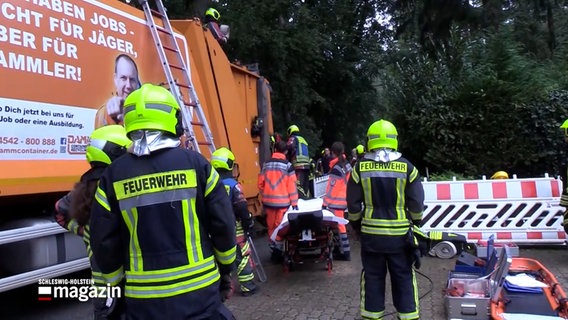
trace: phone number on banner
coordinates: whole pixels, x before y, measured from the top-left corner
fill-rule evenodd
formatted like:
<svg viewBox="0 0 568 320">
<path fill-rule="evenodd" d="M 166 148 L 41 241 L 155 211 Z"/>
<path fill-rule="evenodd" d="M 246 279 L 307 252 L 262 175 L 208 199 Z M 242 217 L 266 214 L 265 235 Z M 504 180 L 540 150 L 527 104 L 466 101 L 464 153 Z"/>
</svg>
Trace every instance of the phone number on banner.
<svg viewBox="0 0 568 320">
<path fill-rule="evenodd" d="M 17 145 L 19 144 L 43 146 L 54 146 L 56 143 L 56 139 L 52 138 L 27 138 L 23 139 L 16 137 L 0 137 L 0 144 L 7 145 Z"/>
</svg>

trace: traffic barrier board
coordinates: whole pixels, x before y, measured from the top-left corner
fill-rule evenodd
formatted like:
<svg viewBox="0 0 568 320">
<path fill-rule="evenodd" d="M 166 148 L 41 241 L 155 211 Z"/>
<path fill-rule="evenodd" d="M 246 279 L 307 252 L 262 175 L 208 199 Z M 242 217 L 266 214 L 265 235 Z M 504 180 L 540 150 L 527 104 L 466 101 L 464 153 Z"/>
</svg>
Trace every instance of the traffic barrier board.
<svg viewBox="0 0 568 320">
<path fill-rule="evenodd" d="M 423 213 L 422 230 L 426 232 L 434 231 L 451 232 L 463 234 L 470 243 L 485 239 L 495 233 L 495 242 L 512 242 L 518 244 L 565 244 L 567 237 L 562 225 L 564 208 L 558 205 L 562 189 L 561 180 L 546 176 L 541 178 L 494 180 L 475 180 L 422 182 L 425 193 L 425 208 Z M 328 177 L 324 176 L 314 179 L 314 193 L 318 198 L 324 195 Z"/>
</svg>

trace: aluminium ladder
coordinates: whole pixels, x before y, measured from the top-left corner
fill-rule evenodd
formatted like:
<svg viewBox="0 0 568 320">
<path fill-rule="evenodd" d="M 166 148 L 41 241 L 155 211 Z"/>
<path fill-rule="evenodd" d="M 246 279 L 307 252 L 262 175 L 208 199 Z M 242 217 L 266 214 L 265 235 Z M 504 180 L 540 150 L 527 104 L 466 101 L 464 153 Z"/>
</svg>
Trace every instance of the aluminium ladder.
<svg viewBox="0 0 568 320">
<path fill-rule="evenodd" d="M 184 132 L 193 150 L 201 153 L 201 146 L 206 146 L 209 151 L 209 157 L 215 150 L 213 137 L 203 110 L 198 98 L 191 78 L 191 74 L 189 68 L 189 60 L 187 67 L 178 44 L 176 40 L 175 35 L 167 15 L 166 10 L 161 0 L 155 0 L 157 11 L 151 8 L 148 0 L 138 0 L 144 11 L 147 25 L 150 29 L 157 51 L 165 73 L 170 90 L 176 99 L 181 109 L 183 122 Z M 205 141 L 199 141 L 195 133 L 194 127 L 200 128 Z M 173 73 L 174 70 L 179 71 L 182 75 L 181 84 L 176 80 Z M 189 94 L 189 101 L 185 100 L 181 88 L 188 90 Z M 169 39 L 168 45 L 164 45 L 160 33 Z M 154 21 L 154 17 L 161 19 L 163 27 L 157 25 Z M 171 55 L 175 55 L 174 64 L 169 61 L 167 51 Z"/>
</svg>

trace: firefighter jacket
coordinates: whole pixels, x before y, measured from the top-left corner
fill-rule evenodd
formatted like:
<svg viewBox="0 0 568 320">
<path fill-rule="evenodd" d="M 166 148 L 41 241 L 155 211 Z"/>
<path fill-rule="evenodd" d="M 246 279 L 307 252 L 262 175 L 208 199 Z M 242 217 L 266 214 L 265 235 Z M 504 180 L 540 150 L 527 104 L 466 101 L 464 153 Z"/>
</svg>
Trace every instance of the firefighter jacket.
<svg viewBox="0 0 568 320">
<path fill-rule="evenodd" d="M 561 163 L 560 168 L 561 175 L 560 176 L 563 185 L 560 202 L 559 205 L 568 208 L 568 165 L 565 160 Z"/>
<path fill-rule="evenodd" d="M 349 178 L 351 170 L 351 167 L 349 163 L 345 163 L 345 168 L 338 164 L 338 159 L 336 158 L 329 163 L 332 168 L 329 174 L 329 177 L 326 188 L 326 192 L 323 198 L 323 205 L 331 209 L 338 210 L 345 210 L 347 207 L 346 192 L 347 182 Z"/>
<path fill-rule="evenodd" d="M 258 179 L 258 187 L 262 197 L 262 202 L 264 206 L 275 208 L 286 208 L 291 205 L 296 207 L 298 200 L 298 194 L 296 184 L 296 175 L 293 167 L 286 159 L 284 154 L 277 152 L 273 154 L 271 159 L 263 164 L 263 167 Z"/>
<path fill-rule="evenodd" d="M 93 286 L 106 287 L 106 283 L 93 255 L 90 242 L 90 231 L 89 224 L 82 226 L 75 219 L 71 218 L 71 203 L 75 190 L 73 190 L 58 200 L 55 206 L 56 212 L 56 219 L 59 224 L 71 232 L 79 236 L 81 236 L 85 244 L 88 255 L 91 268 Z M 105 165 L 96 165 L 91 168 L 81 176 L 80 181 L 82 183 L 87 183 L 88 181 L 99 180 L 107 166 Z"/>
<path fill-rule="evenodd" d="M 398 252 L 403 249 L 406 244 L 406 237 L 411 225 L 411 220 L 419 225 L 422 218 L 424 194 L 418 171 L 407 159 L 401 157 L 396 160 L 385 162 L 376 161 L 372 159 L 364 158 L 357 163 L 351 174 L 347 187 L 348 219 L 353 222 L 353 227 L 360 225 L 362 249 L 373 252 Z"/>
<path fill-rule="evenodd" d="M 292 133 L 287 142 L 288 150 L 288 159 L 293 165 L 295 169 L 310 169 L 310 159 L 308 149 L 308 144 L 306 140 L 301 136 Z"/>
<path fill-rule="evenodd" d="M 82 237 L 84 233 L 84 228 L 80 227 L 76 220 L 70 217 L 71 200 L 73 196 L 73 190 L 72 190 L 57 201 L 55 205 L 55 213 L 56 222 L 61 226 L 71 232 Z"/>
<path fill-rule="evenodd" d="M 248 232 L 253 223 L 252 216 L 248 210 L 247 200 L 245 198 L 243 189 L 241 185 L 236 179 L 232 177 L 232 172 L 228 171 L 223 171 L 219 170 L 220 175 L 223 183 L 231 201 L 234 214 L 237 222 L 236 227 L 237 236 L 243 236 L 244 232 Z"/>
<path fill-rule="evenodd" d="M 125 274 L 125 296 L 127 300 L 134 299 L 132 303 L 144 300 L 143 308 L 149 318 L 160 316 L 157 310 L 172 308 L 169 312 L 179 318 L 192 318 L 217 309 L 220 303 L 219 288 L 220 271 L 227 274 L 232 269 L 236 254 L 235 221 L 230 202 L 218 174 L 204 157 L 197 152 L 176 147 L 170 147 L 154 151 L 145 157 L 127 154 L 114 161 L 107 169 L 101 178 L 91 216 L 91 243 L 94 255 L 104 276 L 108 283 L 116 285 Z M 130 311 L 140 313 L 138 306 Z"/>
</svg>

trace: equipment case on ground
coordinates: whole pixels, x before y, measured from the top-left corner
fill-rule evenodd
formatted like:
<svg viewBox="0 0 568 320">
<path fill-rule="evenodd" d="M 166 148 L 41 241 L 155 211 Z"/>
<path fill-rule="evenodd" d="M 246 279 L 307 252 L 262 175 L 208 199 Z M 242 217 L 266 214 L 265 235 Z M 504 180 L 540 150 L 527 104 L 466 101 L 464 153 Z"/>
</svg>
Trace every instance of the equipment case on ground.
<svg viewBox="0 0 568 320">
<path fill-rule="evenodd" d="M 511 242 L 509 243 L 495 243 L 489 244 L 489 241 L 485 241 L 481 240 L 476 243 L 475 242 L 476 255 L 481 258 L 487 258 L 487 254 L 491 245 L 493 245 L 494 249 L 497 250 L 497 253 L 500 254 L 500 252 L 505 245 L 510 248 L 509 249 L 512 257 L 518 257 L 519 255 L 519 248 L 516 244 Z"/>
<path fill-rule="evenodd" d="M 512 261 L 509 250 L 506 246 L 504 251 L 502 250 L 498 260 L 497 268 L 486 270 L 487 274 L 477 278 L 471 278 L 471 274 L 455 272 L 450 272 L 444 300 L 447 317 L 450 320 L 485 320 L 490 319 L 491 313 L 491 298 L 499 295 L 503 285 L 504 280 L 508 273 L 509 267 Z"/>
</svg>

